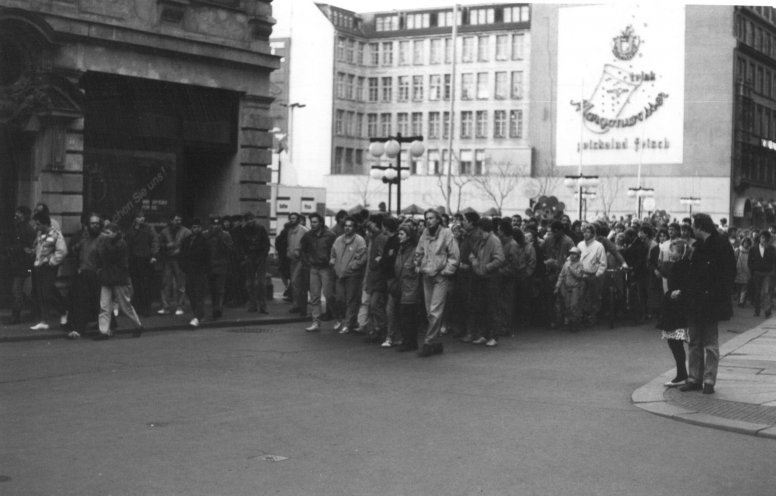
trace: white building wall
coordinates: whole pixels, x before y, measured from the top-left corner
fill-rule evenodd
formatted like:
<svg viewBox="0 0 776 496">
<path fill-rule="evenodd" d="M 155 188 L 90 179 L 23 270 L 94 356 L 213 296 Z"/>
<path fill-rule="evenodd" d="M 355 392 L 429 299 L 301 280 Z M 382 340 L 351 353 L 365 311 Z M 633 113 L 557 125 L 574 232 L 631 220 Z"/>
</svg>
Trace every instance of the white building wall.
<svg viewBox="0 0 776 496">
<path fill-rule="evenodd" d="M 296 2 L 294 5 L 290 62 L 289 106 L 295 103 L 304 104 L 303 108 L 289 109 L 290 143 L 290 158 L 282 167 L 282 181 L 284 185 L 293 186 L 319 187 L 323 185 L 323 174 L 328 172 L 331 159 L 332 109 L 333 94 L 334 28 L 326 17 L 313 2 Z"/>
</svg>

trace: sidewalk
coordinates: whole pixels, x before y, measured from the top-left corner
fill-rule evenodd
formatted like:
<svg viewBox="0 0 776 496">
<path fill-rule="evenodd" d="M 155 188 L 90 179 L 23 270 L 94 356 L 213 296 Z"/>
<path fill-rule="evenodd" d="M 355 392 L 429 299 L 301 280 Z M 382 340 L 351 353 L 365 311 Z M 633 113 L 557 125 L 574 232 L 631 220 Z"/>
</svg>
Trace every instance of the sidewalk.
<svg viewBox="0 0 776 496">
<path fill-rule="evenodd" d="M 273 300 L 267 301 L 268 315 L 257 312 L 248 312 L 245 306 L 234 308 L 223 307 L 223 317 L 214 321 L 208 318 L 210 309 L 208 302 L 206 305 L 206 319 L 200 324 L 199 329 L 253 326 L 291 323 L 296 322 L 310 322 L 310 317 L 301 319 L 298 314 L 290 313 L 291 304 L 283 300 L 282 291 L 275 292 Z M 35 322 L 27 322 L 17 325 L 0 324 L 0 343 L 39 340 L 66 339 L 66 331 L 59 326 L 58 322 L 52 322 L 49 331 L 34 331 L 29 329 Z M 151 316 L 141 319 L 146 331 L 159 331 L 192 330 L 188 323 L 193 317 L 188 309 L 183 316 L 167 315 L 157 315 L 154 310 Z M 117 335 L 128 334 L 132 332 L 131 322 L 123 315 L 119 317 L 119 329 L 114 331 Z M 97 334 L 96 324 L 91 324 L 87 327 L 86 336 L 81 339 L 89 339 Z M 274 288 L 283 287 L 279 283 Z"/>
<path fill-rule="evenodd" d="M 663 384 L 674 377 L 675 370 L 671 369 L 634 392 L 632 398 L 634 405 L 652 413 L 688 423 L 776 439 L 776 317 L 762 322 L 757 326 L 731 339 L 719 347 L 721 356 L 715 393 L 711 395 L 704 395 L 699 391 L 681 392 L 674 388 L 665 388 Z"/>
</svg>

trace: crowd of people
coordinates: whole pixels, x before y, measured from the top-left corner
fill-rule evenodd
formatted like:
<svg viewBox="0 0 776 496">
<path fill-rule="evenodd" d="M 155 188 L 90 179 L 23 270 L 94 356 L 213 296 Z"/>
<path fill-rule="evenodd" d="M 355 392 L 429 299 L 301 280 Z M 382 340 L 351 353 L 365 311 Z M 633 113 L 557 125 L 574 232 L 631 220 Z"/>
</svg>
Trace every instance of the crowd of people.
<svg viewBox="0 0 776 496">
<path fill-rule="evenodd" d="M 501 338 L 528 326 L 566 327 L 571 333 L 595 324 L 602 311 L 602 290 L 617 281 L 616 272 L 626 272 L 635 294 L 627 310 L 636 322 L 655 321 L 676 360 L 677 376 L 665 385 L 713 392 L 718 354 L 716 323 L 731 316 L 733 298 L 741 307 L 751 300 L 757 315 L 771 316 L 776 255 L 771 231 L 745 230 L 716 226 L 706 213 L 668 223 L 656 219 L 584 222 L 572 222 L 568 214 L 549 221 L 538 216 L 481 217 L 473 210 L 452 216 L 430 209 L 420 218 L 398 218 L 383 212 L 362 211 L 352 215 L 340 210 L 330 228 L 321 215 L 292 213 L 274 240 L 279 272 L 292 312 L 311 319 L 307 332 L 319 332 L 327 321 L 338 334 L 363 333 L 367 341 L 426 357 L 443 352 L 442 336 L 451 335 L 466 343 L 495 347 Z M 221 319 L 224 306 L 247 306 L 248 311 L 267 313 L 268 262 L 271 245 L 267 229 L 252 215 L 223 217 L 211 216 L 207 225 L 194 218 L 185 228 L 181 215 L 173 215 L 159 233 L 140 212 L 126 231 L 94 213 L 83 218 L 83 231 L 68 244 L 43 203 L 32 212 L 26 206 L 15 209 L 16 237 L 10 251 L 14 300 L 11 323 L 20 322 L 25 280 L 31 274 L 37 323 L 31 329 L 48 329 L 50 317 L 57 315 L 71 338 L 82 337 L 89 322 L 98 321 L 97 339 L 109 339 L 120 310 L 133 322 L 135 336 L 142 335 L 142 318 L 152 315 L 156 270 L 163 273 L 158 314 L 184 315 L 189 302 L 192 329 L 205 320 L 205 301 L 210 299 L 211 319 Z M 67 300 L 56 288 L 58 269 L 68 255 L 77 265 Z M 689 369 L 684 346 L 689 341 Z"/>
</svg>

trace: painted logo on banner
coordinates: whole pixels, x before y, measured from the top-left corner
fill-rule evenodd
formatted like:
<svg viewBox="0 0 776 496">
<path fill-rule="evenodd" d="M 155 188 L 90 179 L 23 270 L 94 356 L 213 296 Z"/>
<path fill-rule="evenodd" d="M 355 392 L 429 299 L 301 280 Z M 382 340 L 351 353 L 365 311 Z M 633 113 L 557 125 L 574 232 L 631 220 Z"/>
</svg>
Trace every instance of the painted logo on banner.
<svg viewBox="0 0 776 496">
<path fill-rule="evenodd" d="M 678 163 L 682 162 L 684 87 L 684 6 L 622 5 L 605 5 L 561 8 L 559 14 L 557 161 L 559 165 L 610 165 Z"/>
</svg>

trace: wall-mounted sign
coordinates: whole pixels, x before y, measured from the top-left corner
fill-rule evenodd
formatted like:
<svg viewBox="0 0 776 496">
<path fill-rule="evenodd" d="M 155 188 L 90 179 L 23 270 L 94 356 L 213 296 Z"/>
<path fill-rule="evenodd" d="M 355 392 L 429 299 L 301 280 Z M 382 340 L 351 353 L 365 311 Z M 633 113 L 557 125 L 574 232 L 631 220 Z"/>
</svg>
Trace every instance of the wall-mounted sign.
<svg viewBox="0 0 776 496">
<path fill-rule="evenodd" d="M 282 213 L 286 214 L 291 213 L 291 201 L 290 197 L 278 197 L 276 203 L 276 213 L 280 214 Z"/>
<path fill-rule="evenodd" d="M 304 214 L 308 214 L 316 211 L 316 202 L 314 198 L 309 198 L 303 197 L 301 200 L 301 212 Z"/>
<path fill-rule="evenodd" d="M 655 4 L 609 4 L 593 6 L 564 7 L 559 10 L 557 131 L 556 142 L 557 164 L 565 166 L 681 163 L 683 158 L 684 61 L 685 14 L 683 5 Z"/>
</svg>

